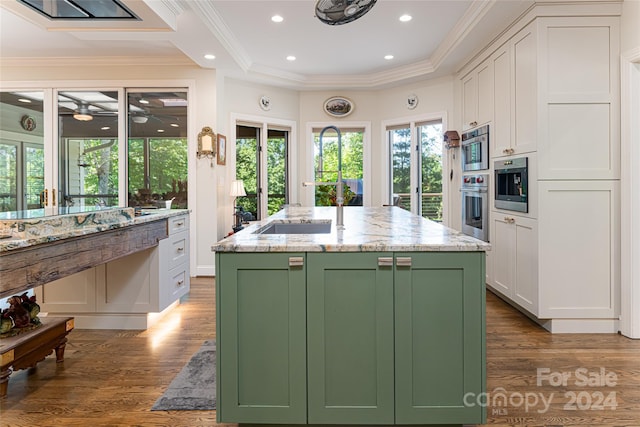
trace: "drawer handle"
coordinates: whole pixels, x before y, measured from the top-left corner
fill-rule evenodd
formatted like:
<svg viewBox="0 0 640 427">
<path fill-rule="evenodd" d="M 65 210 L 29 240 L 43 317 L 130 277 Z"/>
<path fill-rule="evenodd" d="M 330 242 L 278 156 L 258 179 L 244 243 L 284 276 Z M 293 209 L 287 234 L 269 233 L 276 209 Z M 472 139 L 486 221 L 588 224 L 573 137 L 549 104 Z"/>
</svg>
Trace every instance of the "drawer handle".
<svg viewBox="0 0 640 427">
<path fill-rule="evenodd" d="M 378 257 L 378 266 L 383 267 L 392 267 L 393 265 L 393 258 L 391 257 Z"/>
<path fill-rule="evenodd" d="M 179 223 L 175 223 L 176 227 L 180 227 L 184 225 L 184 222 L 177 222 Z"/>
<path fill-rule="evenodd" d="M 185 282 L 184 280 L 180 280 L 177 282 L 177 286 L 179 287 L 182 286 Z"/>
<path fill-rule="evenodd" d="M 397 257 L 396 260 L 396 266 L 399 267 L 411 267 L 412 263 L 412 258 L 410 257 Z"/>
<path fill-rule="evenodd" d="M 292 267 L 300 267 L 304 265 L 304 257 L 289 257 L 289 266 Z"/>
<path fill-rule="evenodd" d="M 184 251 L 184 247 L 179 247 L 175 250 L 178 252 L 182 252 Z"/>
</svg>

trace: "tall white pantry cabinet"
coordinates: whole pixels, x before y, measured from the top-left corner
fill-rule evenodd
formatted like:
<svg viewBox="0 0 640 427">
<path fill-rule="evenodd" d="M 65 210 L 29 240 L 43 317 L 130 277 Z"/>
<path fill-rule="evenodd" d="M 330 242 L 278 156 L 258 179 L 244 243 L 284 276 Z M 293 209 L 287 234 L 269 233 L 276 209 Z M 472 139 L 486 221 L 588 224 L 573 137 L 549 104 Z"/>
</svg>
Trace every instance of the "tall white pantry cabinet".
<svg viewBox="0 0 640 427">
<path fill-rule="evenodd" d="M 491 188 L 493 184 L 493 161 L 527 156 L 529 163 L 529 211 L 524 213 L 495 209 L 493 187 L 490 191 L 490 241 L 492 249 L 487 255 L 487 283 L 490 288 L 552 332 L 618 332 L 620 280 L 620 190 L 619 5 L 613 3 L 596 6 L 542 6 L 535 8 L 494 43 L 482 58 L 469 64 L 460 74 L 462 102 L 466 99 L 464 82 L 480 70 L 492 69 L 491 87 L 482 89 L 492 94 L 493 115 L 490 122 Z"/>
</svg>

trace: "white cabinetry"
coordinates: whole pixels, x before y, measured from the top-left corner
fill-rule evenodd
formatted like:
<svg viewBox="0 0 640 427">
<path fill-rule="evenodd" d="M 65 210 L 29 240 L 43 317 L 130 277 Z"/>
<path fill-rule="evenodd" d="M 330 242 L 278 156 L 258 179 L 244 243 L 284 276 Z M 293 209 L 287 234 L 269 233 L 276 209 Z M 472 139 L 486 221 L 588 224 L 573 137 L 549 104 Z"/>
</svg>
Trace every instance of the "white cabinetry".
<svg viewBox="0 0 640 427">
<path fill-rule="evenodd" d="M 490 138 L 491 142 L 490 157 L 497 157 L 520 154 L 535 151 L 537 144 L 537 108 L 538 104 L 537 87 L 537 57 L 536 28 L 535 23 L 531 23 L 495 52 L 491 58 L 493 64 L 494 82 L 494 124 Z"/>
<path fill-rule="evenodd" d="M 540 215 L 540 268 L 540 317 L 555 319 L 561 318 L 580 319 L 611 319 L 617 316 L 618 311 L 620 263 L 619 248 L 619 181 L 541 181 L 539 185 L 540 197 L 539 203 Z"/>
<path fill-rule="evenodd" d="M 493 78 L 493 120 L 490 137 L 490 157 L 495 158 L 529 157 L 529 212 L 524 214 L 495 209 L 490 213 L 492 250 L 487 259 L 488 286 L 519 307 L 536 316 L 545 327 L 554 332 L 617 332 L 619 311 L 620 275 L 619 185 L 620 171 L 619 7 L 612 4 L 600 11 L 601 16 L 594 16 L 593 10 L 580 5 L 536 6 L 491 46 L 487 48 L 489 65 Z M 473 63 L 461 73 L 462 94 L 466 94 L 465 82 L 471 86 L 481 68 Z M 468 126 L 468 115 L 477 110 L 477 102 L 463 106 L 463 128 Z M 463 102 L 473 101 L 472 96 L 463 96 Z"/>
<path fill-rule="evenodd" d="M 545 180 L 620 179 L 619 74 L 619 27 L 617 18 L 599 18 L 584 17 L 580 18 L 540 18 L 539 45 L 542 52 L 540 68 L 546 71 L 540 77 L 541 95 L 541 114 L 544 119 L 540 121 L 541 136 L 539 144 L 539 179 Z"/>
<path fill-rule="evenodd" d="M 538 237 L 537 226 L 537 220 L 493 211 L 491 215 L 491 227 L 492 257 L 494 261 L 492 279 L 488 284 L 493 289 L 508 298 L 514 301 L 534 315 L 538 315 L 538 306 L 537 241 Z"/>
<path fill-rule="evenodd" d="M 493 106 L 493 74 L 491 61 L 487 60 L 466 75 L 462 80 L 463 118 L 463 130 L 471 129 L 487 123 L 492 120 Z"/>
<path fill-rule="evenodd" d="M 89 329 L 145 329 L 152 325 L 147 314 L 161 312 L 189 291 L 189 235 L 187 214 L 168 218 L 168 238 L 160 240 L 157 247 L 136 253 L 47 284 L 36 289 L 36 295 L 42 310 L 52 316 L 75 315 L 77 327 Z"/>
</svg>

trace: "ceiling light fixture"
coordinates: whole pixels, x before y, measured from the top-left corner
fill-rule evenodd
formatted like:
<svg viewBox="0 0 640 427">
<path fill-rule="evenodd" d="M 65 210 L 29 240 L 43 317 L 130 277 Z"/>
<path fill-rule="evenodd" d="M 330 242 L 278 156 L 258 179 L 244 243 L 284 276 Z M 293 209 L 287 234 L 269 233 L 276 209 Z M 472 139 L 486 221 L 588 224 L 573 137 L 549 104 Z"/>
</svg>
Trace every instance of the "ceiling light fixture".
<svg viewBox="0 0 640 427">
<path fill-rule="evenodd" d="M 165 132 L 164 129 L 158 129 L 157 131 L 158 133 L 162 133 Z"/>
<path fill-rule="evenodd" d="M 175 127 L 175 128 L 179 127 L 179 124 L 175 123 L 171 123 L 170 125 L 171 127 Z"/>
<path fill-rule="evenodd" d="M 295 61 L 296 59 L 296 57 L 292 55 L 290 55 L 285 58 L 289 61 Z"/>
<path fill-rule="evenodd" d="M 208 60 L 212 60 L 216 58 L 215 55 L 211 54 L 206 54 L 205 53 L 204 58 Z"/>
<path fill-rule="evenodd" d="M 149 101 L 145 99 L 140 99 L 139 102 L 141 104 L 149 104 Z"/>
<path fill-rule="evenodd" d="M 278 15 L 275 15 L 271 17 L 271 20 L 276 23 L 278 23 L 283 22 L 284 18 L 282 16 Z"/>
<path fill-rule="evenodd" d="M 412 16 L 407 14 L 405 14 L 401 16 L 400 15 L 399 20 L 402 22 L 408 22 L 412 20 Z"/>
<path fill-rule="evenodd" d="M 18 101 L 24 103 L 30 103 L 33 102 L 29 99 L 23 98 L 19 98 Z"/>
<path fill-rule="evenodd" d="M 93 116 L 90 111 L 88 107 L 85 105 L 80 105 L 73 115 L 73 118 L 79 121 L 89 121 L 93 120 Z"/>
<path fill-rule="evenodd" d="M 105 126 L 101 127 L 101 130 L 108 130 L 111 128 L 108 126 Z"/>
<path fill-rule="evenodd" d="M 148 117 L 147 116 L 139 115 L 136 115 L 132 116 L 132 121 L 137 124 L 143 124 L 147 122 L 148 121 Z"/>
<path fill-rule="evenodd" d="M 386 60 L 390 60 L 394 58 L 394 56 L 392 55 L 385 55 L 384 58 Z"/>
</svg>

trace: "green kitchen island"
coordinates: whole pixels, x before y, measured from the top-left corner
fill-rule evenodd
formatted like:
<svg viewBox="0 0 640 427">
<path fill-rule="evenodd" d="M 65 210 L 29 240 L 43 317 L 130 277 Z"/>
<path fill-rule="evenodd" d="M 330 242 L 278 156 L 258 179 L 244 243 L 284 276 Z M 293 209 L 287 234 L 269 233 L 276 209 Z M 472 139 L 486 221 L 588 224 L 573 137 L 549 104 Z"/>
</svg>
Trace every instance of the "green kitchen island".
<svg viewBox="0 0 640 427">
<path fill-rule="evenodd" d="M 344 211 L 345 229 L 336 229 L 334 208 L 289 207 L 211 246 L 216 258 L 217 414 L 218 422 L 250 424 L 439 425 L 481 424 L 487 420 L 482 398 L 486 390 L 485 349 L 485 251 L 491 249 L 488 244 L 396 207 L 367 208 L 347 207 Z"/>
</svg>

